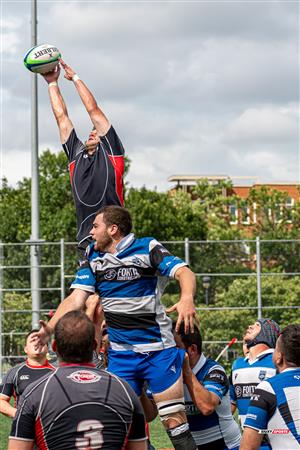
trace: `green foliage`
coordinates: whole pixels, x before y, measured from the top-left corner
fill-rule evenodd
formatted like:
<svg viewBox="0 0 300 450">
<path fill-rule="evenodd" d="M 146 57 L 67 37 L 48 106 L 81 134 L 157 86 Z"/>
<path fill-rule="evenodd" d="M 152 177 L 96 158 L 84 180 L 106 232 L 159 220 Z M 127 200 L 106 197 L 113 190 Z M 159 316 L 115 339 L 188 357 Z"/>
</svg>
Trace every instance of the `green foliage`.
<svg viewBox="0 0 300 450">
<path fill-rule="evenodd" d="M 221 273 L 228 274 L 253 272 L 255 268 L 255 240 L 247 248 L 237 240 L 249 237 L 249 233 L 264 239 L 300 239 L 300 201 L 296 202 L 293 207 L 287 206 L 288 194 L 265 188 L 252 189 L 247 200 L 234 196 L 231 181 L 221 181 L 214 185 L 207 180 L 203 180 L 196 185 L 192 195 L 179 190 L 170 194 L 149 190 L 145 188 L 137 189 L 126 187 L 126 205 L 132 213 L 136 236 L 153 236 L 161 241 L 183 241 L 186 237 L 195 241 L 204 240 L 201 244 L 195 242 L 190 245 L 190 266 L 195 273 Z M 40 156 L 40 236 L 47 241 L 58 241 L 63 238 L 67 241 L 75 241 L 76 231 L 76 218 L 70 184 L 66 157 L 63 152 L 54 154 L 47 150 Z M 31 180 L 24 178 L 15 188 L 8 186 L 6 179 L 0 192 L 0 241 L 20 243 L 30 238 L 30 196 Z M 254 276 L 236 280 L 233 276 L 212 277 L 209 292 L 209 305 L 220 306 L 256 305 L 256 280 Z M 246 325 L 257 317 L 256 310 L 238 311 L 232 309 L 227 311 L 206 312 L 200 314 L 205 340 L 229 340 L 234 334 L 241 336 Z M 261 244 L 262 272 L 298 272 L 300 264 L 299 242 L 288 243 L 265 243 Z M 263 277 L 263 305 L 283 304 L 299 305 L 299 288 L 294 278 L 278 277 Z M 28 268 L 6 269 L 3 273 L 4 288 L 30 288 L 30 272 Z M 232 226 L 229 206 L 234 204 L 241 209 L 255 202 L 257 222 L 245 228 L 239 219 L 236 225 Z M 29 247 L 15 247 L 5 246 L 4 260 L 9 265 L 30 266 Z M 60 264 L 60 246 L 45 246 L 41 250 L 41 263 L 48 266 Z M 56 288 L 60 286 L 60 268 L 42 268 L 42 287 Z M 296 319 L 296 310 L 267 310 L 273 318 L 284 324 Z M 42 291 L 42 308 L 55 308 L 61 297 L 57 291 L 50 292 Z M 76 268 L 76 250 L 68 247 L 65 256 L 66 274 L 73 275 Z M 174 304 L 178 299 L 178 286 L 176 282 L 171 282 L 164 297 L 166 305 Z M 184 258 L 184 244 L 170 243 L 166 245 L 172 253 Z M 202 305 L 205 293 L 202 284 L 202 280 L 198 278 L 197 306 Z M 17 298 L 15 308 L 23 308 L 23 302 L 27 302 L 30 310 L 30 298 L 28 294 Z M 15 317 L 4 326 L 9 330 L 19 328 L 19 318 Z M 131 164 L 127 157 L 125 165 L 126 174 Z M 236 242 L 219 244 L 219 240 L 232 240 Z M 216 243 L 206 241 L 216 239 Z"/>
<path fill-rule="evenodd" d="M 169 196 L 168 193 L 160 193 L 156 191 L 149 191 L 144 187 L 140 189 L 130 189 L 126 199 L 126 206 L 130 211 L 133 218 L 134 230 L 138 236 L 154 236 L 159 240 L 181 240 L 187 237 L 198 240 L 205 238 L 204 223 L 201 213 L 194 205 L 189 194 L 180 191 L 176 192 L 174 196 Z"/>
<path fill-rule="evenodd" d="M 235 336 L 241 341 L 244 332 L 248 325 L 257 319 L 257 309 L 235 310 L 230 308 L 236 307 L 257 307 L 257 290 L 255 277 L 248 277 L 244 279 L 237 279 L 232 282 L 226 291 L 224 290 L 216 295 L 215 307 L 228 307 L 228 310 L 208 311 L 203 311 L 199 312 L 202 333 L 203 333 L 205 340 L 223 340 L 228 341 Z M 262 277 L 262 304 L 264 307 L 285 306 L 296 306 L 300 304 L 300 287 L 298 279 L 295 277 L 291 278 L 279 276 L 274 276 L 270 277 Z M 281 327 L 285 327 L 289 323 L 299 322 L 299 311 L 296 309 L 287 309 L 265 308 L 263 311 L 263 317 L 269 317 L 278 322 Z"/>
</svg>

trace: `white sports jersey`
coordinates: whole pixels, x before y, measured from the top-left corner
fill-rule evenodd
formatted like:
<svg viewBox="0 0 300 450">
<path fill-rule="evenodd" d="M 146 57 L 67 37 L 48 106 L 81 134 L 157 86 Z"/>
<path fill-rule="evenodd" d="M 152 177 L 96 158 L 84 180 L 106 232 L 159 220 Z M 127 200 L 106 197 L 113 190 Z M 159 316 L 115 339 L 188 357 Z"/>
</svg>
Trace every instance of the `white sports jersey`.
<svg viewBox="0 0 300 450">
<path fill-rule="evenodd" d="M 258 385 L 251 399 L 244 426 L 255 429 L 267 434 L 273 450 L 295 450 L 300 448 L 300 368 L 289 368 L 267 381 L 264 381 Z"/>
<path fill-rule="evenodd" d="M 258 355 L 254 360 L 250 360 L 248 356 L 244 358 L 239 358 L 234 361 L 230 378 L 230 392 L 231 402 L 237 405 L 239 413 L 239 418 L 242 426 L 243 426 L 252 394 L 259 383 L 266 379 L 273 377 L 276 373 L 276 369 L 272 360 L 272 356 L 274 351 L 273 349 L 268 349 Z"/>
</svg>

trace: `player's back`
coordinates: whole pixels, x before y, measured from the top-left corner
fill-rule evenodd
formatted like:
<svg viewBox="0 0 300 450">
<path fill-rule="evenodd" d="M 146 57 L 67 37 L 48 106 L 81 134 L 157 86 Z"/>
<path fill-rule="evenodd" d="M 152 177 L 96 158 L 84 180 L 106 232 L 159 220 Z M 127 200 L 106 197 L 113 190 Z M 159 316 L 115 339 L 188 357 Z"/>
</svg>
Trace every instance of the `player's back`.
<svg viewBox="0 0 300 450">
<path fill-rule="evenodd" d="M 279 374 L 261 383 L 257 388 L 253 396 L 249 407 L 245 425 L 255 429 L 269 432 L 267 435 L 270 441 L 272 449 L 276 450 L 289 449 L 293 450 L 300 447 L 299 425 L 300 419 L 300 367 L 286 369 Z"/>
<path fill-rule="evenodd" d="M 102 370 L 97 369 L 92 365 L 73 365 L 67 364 L 55 370 L 48 378 L 36 383 L 25 391 L 18 415 L 14 421 L 11 436 L 17 439 L 35 439 L 39 448 L 47 448 L 51 450 L 84 448 L 121 449 L 127 436 L 134 417 L 141 415 L 141 427 L 143 431 L 143 414 L 136 405 L 136 400 L 129 386 L 118 378 Z"/>
</svg>

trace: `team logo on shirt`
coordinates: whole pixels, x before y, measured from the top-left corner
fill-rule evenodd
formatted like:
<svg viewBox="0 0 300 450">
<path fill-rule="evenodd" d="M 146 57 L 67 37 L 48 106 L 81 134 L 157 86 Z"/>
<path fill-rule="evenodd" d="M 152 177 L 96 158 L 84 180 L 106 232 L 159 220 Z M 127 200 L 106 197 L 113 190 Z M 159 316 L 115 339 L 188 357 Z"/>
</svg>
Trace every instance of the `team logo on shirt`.
<svg viewBox="0 0 300 450">
<path fill-rule="evenodd" d="M 110 281 L 114 280 L 119 281 L 129 281 L 141 278 L 141 276 L 139 272 L 136 268 L 132 267 L 122 267 L 116 270 L 114 269 L 110 269 L 105 272 L 104 277 L 105 280 Z"/>
<path fill-rule="evenodd" d="M 28 380 L 29 379 L 29 375 L 21 375 L 20 378 L 20 380 Z"/>
<path fill-rule="evenodd" d="M 263 381 L 266 377 L 267 372 L 266 370 L 262 370 L 259 372 L 259 376 L 258 377 L 260 381 Z"/>
<path fill-rule="evenodd" d="M 107 280 L 112 280 L 116 278 L 117 274 L 116 270 L 112 269 L 109 270 L 105 273 L 104 278 Z"/>
<path fill-rule="evenodd" d="M 91 371 L 87 371 L 82 370 L 74 372 L 72 374 L 67 377 L 68 378 L 77 383 L 85 384 L 88 383 L 93 383 L 98 382 L 101 378 L 101 376 Z"/>
<path fill-rule="evenodd" d="M 235 386 L 235 393 L 237 398 L 238 398 L 242 397 L 243 392 L 241 387 L 239 386 Z"/>
</svg>

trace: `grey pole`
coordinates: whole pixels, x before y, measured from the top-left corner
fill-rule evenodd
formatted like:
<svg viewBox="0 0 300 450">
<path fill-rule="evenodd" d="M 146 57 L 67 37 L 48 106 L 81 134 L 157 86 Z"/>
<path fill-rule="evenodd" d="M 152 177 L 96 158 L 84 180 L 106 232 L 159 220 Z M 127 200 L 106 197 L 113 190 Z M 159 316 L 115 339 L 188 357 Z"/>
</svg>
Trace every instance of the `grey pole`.
<svg viewBox="0 0 300 450">
<path fill-rule="evenodd" d="M 39 180 L 38 157 L 38 104 L 37 81 L 37 75 L 32 73 L 31 78 L 31 234 L 30 239 L 32 243 L 30 247 L 31 282 L 32 310 L 32 328 L 36 328 L 39 323 L 40 313 L 39 315 L 40 305 L 40 247 L 38 243 L 39 239 Z M 31 43 L 32 47 L 37 45 L 37 5 L 36 0 L 31 0 Z"/>
<path fill-rule="evenodd" d="M 65 297 L 65 282 L 64 263 L 64 239 L 61 239 L 60 242 L 60 269 L 61 287 L 61 301 L 63 301 Z"/>
<path fill-rule="evenodd" d="M 185 238 L 184 246 L 185 250 L 185 261 L 188 265 L 190 264 L 190 260 L 189 243 L 189 238 Z"/>
<path fill-rule="evenodd" d="M 3 352 L 2 331 L 2 316 L 3 318 L 2 310 L 4 309 L 3 300 L 3 265 L 4 260 L 3 251 L 3 245 L 1 241 L 0 243 L 0 382 L 2 382 L 3 368 Z"/>
<path fill-rule="evenodd" d="M 261 263 L 260 244 L 260 236 L 256 237 L 256 263 L 257 283 L 257 301 L 258 315 L 258 319 L 262 319 L 262 308 L 261 289 Z"/>
</svg>

